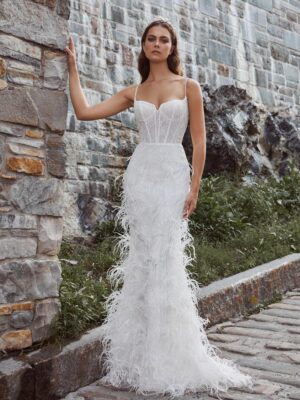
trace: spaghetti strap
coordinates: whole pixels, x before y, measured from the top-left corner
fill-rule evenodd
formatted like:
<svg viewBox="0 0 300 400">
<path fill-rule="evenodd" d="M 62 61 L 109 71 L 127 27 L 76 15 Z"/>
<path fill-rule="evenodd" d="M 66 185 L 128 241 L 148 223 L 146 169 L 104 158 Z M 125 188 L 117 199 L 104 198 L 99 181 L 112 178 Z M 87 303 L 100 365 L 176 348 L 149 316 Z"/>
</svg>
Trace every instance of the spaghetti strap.
<svg viewBox="0 0 300 400">
<path fill-rule="evenodd" d="M 137 90 L 139 86 L 139 84 L 138 84 L 135 89 L 134 101 L 136 101 L 136 98 Z"/>
<path fill-rule="evenodd" d="M 186 94 L 187 82 L 189 78 L 186 78 L 185 85 L 185 96 L 186 98 Z"/>
</svg>

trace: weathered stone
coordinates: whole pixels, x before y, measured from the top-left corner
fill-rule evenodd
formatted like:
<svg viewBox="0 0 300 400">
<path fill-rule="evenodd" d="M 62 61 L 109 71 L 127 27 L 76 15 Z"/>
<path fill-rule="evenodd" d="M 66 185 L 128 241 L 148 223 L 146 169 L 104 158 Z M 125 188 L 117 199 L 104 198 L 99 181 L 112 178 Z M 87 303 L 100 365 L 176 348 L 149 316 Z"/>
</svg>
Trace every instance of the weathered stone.
<svg viewBox="0 0 300 400">
<path fill-rule="evenodd" d="M 13 204 L 26 213 L 31 213 L 37 215 L 45 215 L 62 216 L 63 214 L 64 195 L 63 188 L 63 182 L 54 178 L 42 179 L 31 177 L 25 177 L 18 180 L 11 188 L 11 200 Z"/>
<path fill-rule="evenodd" d="M 252 392 L 250 393 L 258 394 L 266 396 L 270 396 L 268 398 L 273 395 L 274 396 L 279 392 L 281 391 L 281 386 L 276 384 L 274 384 L 265 380 L 261 380 L 257 379 L 255 381 L 255 385 Z"/>
<path fill-rule="evenodd" d="M 274 333 L 271 331 L 249 328 L 244 328 L 236 326 L 232 327 L 225 327 L 222 329 L 223 333 L 228 333 L 238 335 L 250 336 L 256 338 L 261 338 L 270 339 L 274 337 Z"/>
<path fill-rule="evenodd" d="M 293 365 L 285 363 L 277 362 L 271 360 L 267 360 L 256 357 L 254 358 L 247 358 L 239 359 L 239 365 L 240 365 L 256 369 L 263 370 L 291 375 L 295 377 L 296 378 L 297 367 Z M 300 382 L 299 380 L 299 384 L 300 386 Z"/>
<path fill-rule="evenodd" d="M 7 139 L 7 143 L 10 144 L 20 145 L 24 145 L 30 148 L 39 149 L 44 147 L 45 145 L 43 140 L 36 139 L 32 138 L 26 138 L 14 137 L 10 137 Z"/>
<path fill-rule="evenodd" d="M 6 73 L 7 69 L 7 64 L 5 60 L 6 59 L 0 58 L 0 77 L 4 77 Z"/>
<path fill-rule="evenodd" d="M 292 352 L 288 353 L 287 352 L 283 352 L 281 353 L 277 353 L 268 355 L 268 359 L 275 360 L 273 361 L 285 362 L 289 363 L 300 364 L 300 354 L 293 354 Z"/>
<path fill-rule="evenodd" d="M 2 334 L 1 337 L 2 342 L 0 346 L 0 350 L 15 350 L 24 348 L 28 347 L 32 345 L 32 340 L 31 331 L 28 329 L 19 329 L 21 330 L 9 331 L 8 331 Z"/>
<path fill-rule="evenodd" d="M 281 317 L 285 317 L 292 318 L 298 320 L 300 320 L 300 314 L 298 314 L 292 311 L 272 309 L 267 309 L 263 311 L 264 314 L 274 316 Z"/>
<path fill-rule="evenodd" d="M 265 345 L 266 348 L 274 349 L 279 350 L 296 350 L 296 351 L 300 350 L 300 344 L 296 344 L 289 342 L 281 341 L 275 341 L 271 340 L 273 341 L 268 341 Z"/>
<path fill-rule="evenodd" d="M 268 309 L 285 310 L 291 311 L 295 310 L 296 311 L 300 311 L 300 301 L 298 306 L 293 304 L 275 303 L 269 305 L 268 308 Z"/>
<path fill-rule="evenodd" d="M 33 319 L 33 311 L 16 311 L 15 313 L 14 311 L 11 317 L 11 326 L 16 329 L 28 327 Z"/>
<path fill-rule="evenodd" d="M 25 70 L 24 66 L 23 69 L 17 68 L 12 68 L 11 65 L 8 69 L 7 76 L 8 82 L 14 84 L 19 85 L 34 86 L 39 79 L 39 75 L 37 73 L 29 71 L 25 71 Z"/>
<path fill-rule="evenodd" d="M 281 332 L 285 332 L 287 331 L 286 327 L 280 325 L 275 323 L 269 322 L 271 323 L 265 322 L 261 322 L 250 320 L 249 321 L 245 321 L 237 322 L 234 326 L 249 328 L 257 329 L 261 329 L 266 331 Z"/>
<path fill-rule="evenodd" d="M 282 304 L 290 304 L 295 305 L 300 307 L 300 296 L 297 300 L 297 297 L 293 299 L 286 298 L 288 299 L 283 299 Z"/>
<path fill-rule="evenodd" d="M 27 155 L 29 156 L 42 158 L 44 157 L 44 153 L 42 150 L 38 149 L 34 149 L 22 146 L 17 144 L 9 143 L 8 142 L 7 146 L 9 150 L 15 154 L 20 155 Z"/>
<path fill-rule="evenodd" d="M 10 358 L 0 361 L 0 390 L 1 396 L 3 400 L 14 400 L 19 398 L 21 400 L 34 399 L 34 381 L 32 373 L 32 367 L 20 360 L 13 358 Z"/>
<path fill-rule="evenodd" d="M 44 175 L 45 171 L 45 167 L 43 161 L 27 157 L 16 157 L 10 156 L 12 157 L 7 157 L 6 164 L 7 168 L 8 168 L 12 171 L 21 172 L 32 175 Z"/>
<path fill-rule="evenodd" d="M 0 92 L 0 102 L 3 106 L 0 110 L 0 117 L 3 121 L 14 122 L 21 124 L 37 126 L 38 122 L 38 116 L 32 99 L 28 96 L 28 92 L 24 89 L 15 89 L 13 90 L 7 90 Z M 18 108 L 18 113 L 14 112 Z"/>
<path fill-rule="evenodd" d="M 31 0 L 33 1 L 40 4 L 44 5 L 52 9 L 54 9 L 56 5 L 57 0 Z"/>
<path fill-rule="evenodd" d="M 57 316 L 61 309 L 60 307 L 60 303 L 59 299 L 47 299 L 36 302 L 34 320 L 30 327 L 32 334 L 32 338 L 33 342 L 41 341 L 47 338 L 52 334 L 51 329 L 51 324 Z"/>
<path fill-rule="evenodd" d="M 48 50 L 45 50 L 43 54 L 42 67 L 42 72 L 44 80 L 43 86 L 47 88 L 54 89 L 65 89 L 68 75 L 68 71 L 67 60 L 64 54 L 59 53 Z"/>
<path fill-rule="evenodd" d="M 200 314 L 208 317 L 211 325 L 227 320 L 232 317 L 243 315 L 246 310 L 255 310 L 255 303 L 263 303 L 271 300 L 276 293 L 282 293 L 288 287 L 297 287 L 299 276 L 299 261 L 297 255 L 290 255 L 256 267 L 212 283 L 200 289 L 198 299 L 198 306 Z M 257 334 L 266 335 L 268 336 L 274 334 L 272 331 L 265 331 L 257 329 Z M 263 310 L 260 315 L 270 314 L 275 315 L 273 310 Z M 295 320 L 295 313 L 291 312 L 290 318 Z M 279 316 L 289 318 L 287 312 Z M 235 327 L 234 329 L 240 329 L 246 332 L 248 328 L 239 328 Z M 257 301 L 252 301 L 254 296 Z"/>
<path fill-rule="evenodd" d="M 8 214 L 0 214 L 0 228 L 3 229 L 36 229 L 37 227 L 37 221 L 35 216 L 28 215 Z"/>
<path fill-rule="evenodd" d="M 222 349 L 225 349 L 230 352 L 247 355 L 254 356 L 260 354 L 260 349 L 251 349 L 251 348 L 240 345 L 229 343 L 226 344 L 219 344 L 218 347 Z"/>
<path fill-rule="evenodd" d="M 5 138 L 1 136 L 0 137 L 0 167 L 1 167 L 4 160 L 4 156 L 5 142 Z"/>
<path fill-rule="evenodd" d="M 57 255 L 60 250 L 62 235 L 63 227 L 63 219 L 61 218 L 41 217 L 39 225 L 38 246 L 38 254 Z"/>
<path fill-rule="evenodd" d="M 279 317 L 275 317 L 271 315 L 257 314 L 253 314 L 248 317 L 252 320 L 252 319 L 256 321 L 276 322 L 285 325 L 289 325 L 300 326 L 300 321 L 290 318 Z"/>
<path fill-rule="evenodd" d="M 28 301 L 19 303 L 11 304 L 12 311 L 17 311 L 32 310 L 34 306 L 34 303 L 31 301 Z"/>
<path fill-rule="evenodd" d="M 209 39 L 208 46 L 208 50 L 209 56 L 211 59 L 220 63 L 224 63 L 231 66 L 236 66 L 236 59 L 235 50 L 229 47 L 217 42 L 210 40 Z"/>
<path fill-rule="evenodd" d="M 12 313 L 12 309 L 10 305 L 3 305 L 1 306 L 0 307 L 0 315 L 8 315 Z"/>
<path fill-rule="evenodd" d="M 275 43 L 271 43 L 270 45 L 271 53 L 272 57 L 277 60 L 285 62 L 288 62 L 289 58 L 289 52 L 287 48 Z"/>
<path fill-rule="evenodd" d="M 38 139 L 43 137 L 44 135 L 43 131 L 38 130 L 26 129 L 25 132 L 25 136 L 28 137 Z"/>
<path fill-rule="evenodd" d="M 11 319 L 11 316 L 8 314 L 3 314 L 5 315 L 0 315 L 0 349 L 2 344 L 3 348 L 4 346 L 4 342 L 1 338 L 1 334 L 6 331 L 11 329 L 10 323 Z"/>
<path fill-rule="evenodd" d="M 0 305 L 0 315 L 8 315 L 12 314 L 15 311 L 19 311 L 32 310 L 33 308 L 34 303 L 29 301 L 25 302 L 12 304 Z"/>
<path fill-rule="evenodd" d="M 61 269 L 58 261 L 50 260 L 24 260 L 22 261 L 13 261 L 0 264 L 0 303 L 6 303 L 19 302 L 25 300 L 43 299 L 50 297 L 58 297 L 58 292 L 61 279 Z"/>
<path fill-rule="evenodd" d="M 289 394 L 289 399 L 294 400 L 300 400 L 300 391 L 294 391 L 290 393 Z"/>
<path fill-rule="evenodd" d="M 59 346 L 49 346 L 40 349 L 30 354 L 24 354 L 24 360 L 30 364 L 34 364 L 36 388 L 35 395 L 35 400 L 45 400 L 45 398 L 60 398 L 76 388 L 83 386 L 101 377 L 102 367 L 99 362 L 99 357 L 102 350 L 101 342 L 99 338 L 100 334 L 100 328 L 97 328 L 85 334 L 79 339 L 63 347 L 63 349 Z"/>
<path fill-rule="evenodd" d="M 41 5 L 23 0 L 18 0 L 18 2 L 12 2 L 9 0 L 2 0 L 0 4 L 1 22 L 0 27 L 1 31 L 24 38 L 25 39 L 42 44 L 46 46 L 53 47 L 63 50 L 66 44 L 68 28 L 67 21 L 56 14 L 49 11 L 49 9 Z M 41 29 L 41 21 L 43 21 L 43 29 Z"/>
<path fill-rule="evenodd" d="M 58 91 L 27 87 L 29 88 L 14 88 L 10 90 L 4 90 L 0 92 L 0 101 L 4 106 L 0 108 L 0 117 L 2 121 L 13 122 L 21 124 L 35 126 L 61 132 L 65 129 L 65 121 L 67 110 L 67 98 L 65 93 Z M 18 113 L 14 112 L 18 108 Z M 56 118 L 52 118 L 54 114 Z"/>
<path fill-rule="evenodd" d="M 7 82 L 4 80 L 0 79 L 0 90 L 3 90 L 7 88 L 8 86 Z"/>
<path fill-rule="evenodd" d="M 31 238 L 1 237 L 0 240 L 0 260 L 3 260 L 7 258 L 33 257 L 36 255 L 37 243 L 36 239 Z"/>
<path fill-rule="evenodd" d="M 46 160 L 47 162 L 48 172 L 52 175 L 61 178 L 65 176 L 65 166 L 67 159 L 67 155 L 65 149 L 65 145 L 64 141 L 62 137 L 57 135 L 48 135 L 46 141 L 47 152 L 47 156 Z"/>
<path fill-rule="evenodd" d="M 4 179 L 13 180 L 17 179 L 16 178 L 16 175 L 7 174 L 0 172 L 0 177 Z M 11 210 L 11 207 L 7 208 L 5 207 L 1 207 L 1 211 L 3 212 L 7 212 Z"/>
<path fill-rule="evenodd" d="M 20 125 L 5 122 L 1 122 L 0 120 L 0 133 L 3 133 L 10 136 L 14 136 L 19 137 L 23 135 L 24 128 Z"/>
<path fill-rule="evenodd" d="M 21 60 L 27 62 L 31 60 L 29 59 L 40 60 L 41 58 L 41 47 L 28 42 L 19 38 L 20 37 L 15 37 L 11 35 L 7 35 L 1 32 L 0 35 L 0 54 Z"/>
<path fill-rule="evenodd" d="M 212 340 L 224 343 L 228 343 L 234 342 L 239 340 L 238 337 L 231 335 L 227 334 L 211 333 L 207 334 L 207 335 L 210 340 Z"/>
</svg>

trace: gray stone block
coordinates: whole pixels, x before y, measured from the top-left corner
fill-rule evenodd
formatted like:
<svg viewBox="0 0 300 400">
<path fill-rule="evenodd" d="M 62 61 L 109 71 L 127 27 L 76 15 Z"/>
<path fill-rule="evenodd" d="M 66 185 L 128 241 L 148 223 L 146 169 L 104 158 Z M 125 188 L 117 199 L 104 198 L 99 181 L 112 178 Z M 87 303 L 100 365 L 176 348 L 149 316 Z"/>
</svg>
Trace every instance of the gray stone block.
<svg viewBox="0 0 300 400">
<path fill-rule="evenodd" d="M 18 237 L 20 238 L 12 237 L 5 237 L 0 239 L 0 260 L 12 258 L 29 257 L 35 257 L 37 248 L 37 240 L 34 238 Z"/>
<path fill-rule="evenodd" d="M 28 327 L 33 319 L 33 311 L 16 311 L 12 313 L 10 326 L 16 329 Z"/>
<path fill-rule="evenodd" d="M 42 44 L 46 46 L 53 47 L 63 50 L 66 45 L 68 30 L 68 24 L 66 20 L 58 15 L 50 11 L 47 7 L 24 0 L 20 0 L 12 2 L 9 0 L 2 0 L 0 3 L 0 13 L 1 15 L 0 30 L 7 33 L 21 37 L 30 41 Z M 41 20 L 43 24 L 41 28 Z"/>
<path fill-rule="evenodd" d="M 22 261 L 16 261 L 6 262 L 0 265 L 0 303 L 9 303 L 18 302 L 24 300 L 43 299 L 49 297 L 58 297 L 59 293 L 58 292 L 61 279 L 61 273 L 60 262 L 53 260 L 24 260 Z"/>
<path fill-rule="evenodd" d="M 36 229 L 37 227 L 37 220 L 35 216 L 18 214 L 12 214 L 6 213 L 8 214 L 0 214 L 0 229 Z"/>
<path fill-rule="evenodd" d="M 201 13 L 205 14 L 211 17 L 217 17 L 216 0 L 198 0 L 198 9 L 199 9 Z"/>
<path fill-rule="evenodd" d="M 13 400 L 20 399 L 25 400 L 34 399 L 34 381 L 32 373 L 33 371 L 31 366 L 23 361 L 10 358 L 0 362 L 0 396 L 1 400 Z"/>
<path fill-rule="evenodd" d="M 210 58 L 215 61 L 229 65 L 236 67 L 236 58 L 235 51 L 234 49 L 217 42 L 209 40 L 208 45 L 208 53 Z"/>
<path fill-rule="evenodd" d="M 31 177 L 23 177 L 14 183 L 11 187 L 10 194 L 11 202 L 22 211 L 37 215 L 42 215 L 63 216 L 63 205 L 64 201 L 63 197 L 64 189 L 64 183 L 58 179 L 52 178 L 47 179 Z"/>
</svg>

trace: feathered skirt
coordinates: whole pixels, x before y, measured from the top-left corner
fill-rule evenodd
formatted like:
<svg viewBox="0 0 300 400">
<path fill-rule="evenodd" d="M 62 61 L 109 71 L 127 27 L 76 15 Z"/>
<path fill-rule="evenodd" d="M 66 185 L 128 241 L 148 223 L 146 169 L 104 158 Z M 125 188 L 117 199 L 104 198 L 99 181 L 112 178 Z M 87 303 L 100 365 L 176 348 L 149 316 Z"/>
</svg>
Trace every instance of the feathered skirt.
<svg viewBox="0 0 300 400">
<path fill-rule="evenodd" d="M 99 360 L 106 373 L 100 380 L 103 384 L 108 384 L 122 388 L 126 387 L 141 394 L 169 394 L 174 397 L 184 394 L 186 390 L 194 392 L 207 390 L 212 394 L 227 390 L 229 386 L 252 386 L 251 377 L 242 373 L 232 361 L 218 358 L 213 345 L 209 343 L 204 329 L 208 321 L 200 316 L 197 309 L 197 299 L 200 287 L 187 267 L 195 258 L 193 239 L 189 231 L 188 220 L 182 218 L 184 203 L 190 189 L 190 167 L 182 145 L 178 143 L 146 143 L 142 142 L 137 145 L 123 176 L 122 185 L 122 200 L 117 212 L 116 221 L 121 223 L 124 233 L 120 235 L 117 245 L 120 250 L 121 257 L 118 263 L 112 266 L 108 272 L 108 277 L 115 289 L 107 298 L 105 304 L 107 315 L 102 327 L 103 351 Z"/>
</svg>

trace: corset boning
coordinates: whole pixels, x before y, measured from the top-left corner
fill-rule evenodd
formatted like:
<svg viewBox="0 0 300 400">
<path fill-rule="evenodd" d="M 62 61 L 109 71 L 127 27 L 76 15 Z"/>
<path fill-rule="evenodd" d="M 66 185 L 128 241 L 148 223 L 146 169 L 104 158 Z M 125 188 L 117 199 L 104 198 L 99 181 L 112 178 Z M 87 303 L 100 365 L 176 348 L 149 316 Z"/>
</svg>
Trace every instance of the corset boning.
<svg viewBox="0 0 300 400">
<path fill-rule="evenodd" d="M 140 137 L 140 142 L 153 143 L 182 143 L 183 137 L 188 125 L 188 109 L 187 98 L 183 99 L 175 99 L 162 103 L 158 109 L 157 109 L 155 105 L 149 102 L 140 100 L 135 101 L 134 110 L 135 108 L 135 118 Z"/>
</svg>

